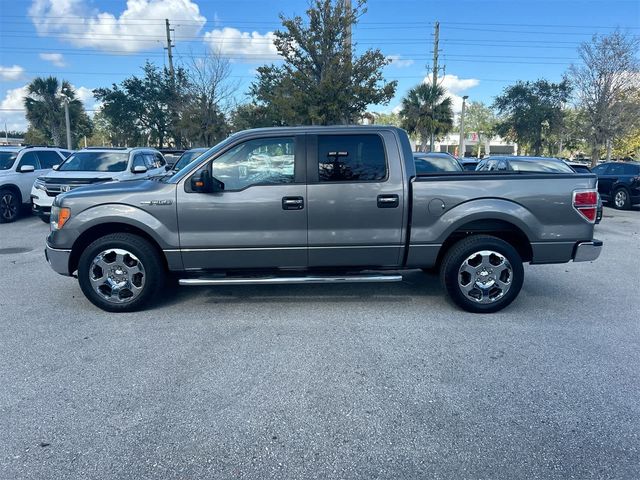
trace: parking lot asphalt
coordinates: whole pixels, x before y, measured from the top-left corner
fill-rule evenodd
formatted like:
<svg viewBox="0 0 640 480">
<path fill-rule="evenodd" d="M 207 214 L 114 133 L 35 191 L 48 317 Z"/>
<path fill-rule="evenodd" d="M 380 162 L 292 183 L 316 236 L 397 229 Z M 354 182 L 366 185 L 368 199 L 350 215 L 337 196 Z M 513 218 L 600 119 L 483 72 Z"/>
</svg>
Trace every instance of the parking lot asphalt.
<svg viewBox="0 0 640 480">
<path fill-rule="evenodd" d="M 640 479 L 640 210 L 624 212 L 607 209 L 595 235 L 606 243 L 597 262 L 527 267 L 524 287 L 518 299 L 504 311 L 487 316 L 462 312 L 446 300 L 437 278 L 418 271 L 408 273 L 403 283 L 378 285 L 181 287 L 154 309 L 134 314 L 110 314 L 96 309 L 83 297 L 76 280 L 57 275 L 45 263 L 42 249 L 48 226 L 29 217 L 0 227 L 0 479 L 102 479 L 279 478 L 320 479 L 373 478 L 489 479 Z"/>
</svg>

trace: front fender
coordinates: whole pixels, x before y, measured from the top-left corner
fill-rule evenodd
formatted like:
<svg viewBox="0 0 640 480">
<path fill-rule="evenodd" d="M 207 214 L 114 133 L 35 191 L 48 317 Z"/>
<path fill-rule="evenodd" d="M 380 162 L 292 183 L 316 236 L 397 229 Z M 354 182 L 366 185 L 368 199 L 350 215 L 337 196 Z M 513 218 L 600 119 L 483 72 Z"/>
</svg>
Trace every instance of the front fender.
<svg viewBox="0 0 640 480">
<path fill-rule="evenodd" d="M 107 224 L 124 224 L 141 230 L 154 239 L 161 249 L 174 249 L 179 248 L 179 238 L 176 217 L 175 205 L 157 206 L 152 208 L 159 209 L 152 214 L 142 208 L 129 205 L 113 203 L 107 203 L 88 208 L 72 216 L 61 230 L 53 231 L 49 237 L 49 244 L 56 248 L 71 248 L 76 239 L 85 232 L 94 227 Z"/>
</svg>

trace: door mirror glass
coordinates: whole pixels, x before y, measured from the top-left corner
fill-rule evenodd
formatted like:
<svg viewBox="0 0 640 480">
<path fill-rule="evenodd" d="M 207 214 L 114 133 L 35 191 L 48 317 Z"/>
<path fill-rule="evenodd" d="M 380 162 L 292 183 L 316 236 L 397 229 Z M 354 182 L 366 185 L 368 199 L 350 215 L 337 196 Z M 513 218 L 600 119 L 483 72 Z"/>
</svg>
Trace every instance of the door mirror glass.
<svg viewBox="0 0 640 480">
<path fill-rule="evenodd" d="M 137 165 L 132 168 L 132 172 L 135 174 L 147 173 L 147 167 L 142 165 Z"/>
<path fill-rule="evenodd" d="M 22 173 L 28 173 L 33 172 L 35 171 L 35 167 L 32 165 L 22 165 L 21 167 L 20 165 L 19 172 Z"/>
</svg>

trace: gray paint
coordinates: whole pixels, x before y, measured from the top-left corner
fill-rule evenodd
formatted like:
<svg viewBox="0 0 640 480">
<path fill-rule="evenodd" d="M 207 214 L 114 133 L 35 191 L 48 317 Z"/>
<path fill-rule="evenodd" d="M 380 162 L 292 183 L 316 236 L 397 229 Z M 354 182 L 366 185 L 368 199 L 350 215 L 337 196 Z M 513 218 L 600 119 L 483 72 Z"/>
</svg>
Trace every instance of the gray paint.
<svg viewBox="0 0 640 480">
<path fill-rule="evenodd" d="M 574 189 L 595 187 L 597 177 L 585 175 L 480 174 L 469 172 L 415 178 L 415 169 L 406 132 L 392 127 L 365 126 L 361 127 L 313 127 L 258 129 L 238 133 L 208 151 L 195 162 L 165 182 L 149 180 L 108 184 L 82 188 L 57 197 L 56 204 L 71 208 L 72 216 L 63 229 L 52 233 L 47 240 L 52 248 L 71 249 L 76 239 L 90 228 L 107 223 L 122 223 L 142 230 L 152 237 L 164 251 L 171 270 L 248 269 L 270 268 L 301 269 L 319 267 L 363 267 L 383 268 L 428 267 L 434 265 L 441 246 L 452 233 L 471 221 L 504 220 L 521 229 L 531 242 L 534 255 L 533 264 L 571 261 L 577 243 L 592 240 L 594 226 L 582 218 L 571 206 L 571 194 Z M 243 190 L 209 194 L 189 192 L 186 186 L 194 172 L 229 149 L 246 140 L 273 136 L 294 136 L 296 140 L 296 184 L 252 186 Z M 313 145 L 316 134 L 372 133 L 383 137 L 389 171 L 386 181 L 354 183 L 316 183 L 317 159 Z M 399 196 L 398 208 L 377 208 L 377 196 L 390 194 Z M 304 197 L 305 204 L 302 210 L 283 210 L 282 197 Z"/>
</svg>

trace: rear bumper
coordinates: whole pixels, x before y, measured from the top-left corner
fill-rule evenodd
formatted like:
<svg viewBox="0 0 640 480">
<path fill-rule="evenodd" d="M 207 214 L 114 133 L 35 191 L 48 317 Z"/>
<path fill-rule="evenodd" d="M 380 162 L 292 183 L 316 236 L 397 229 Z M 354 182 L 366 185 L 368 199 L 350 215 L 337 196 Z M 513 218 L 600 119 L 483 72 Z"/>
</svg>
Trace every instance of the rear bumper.
<svg viewBox="0 0 640 480">
<path fill-rule="evenodd" d="M 47 243 L 45 250 L 45 257 L 47 261 L 53 270 L 61 275 L 70 276 L 69 269 L 69 259 L 71 254 L 71 250 L 61 249 L 57 249 L 50 247 Z"/>
<path fill-rule="evenodd" d="M 573 261 L 576 262 L 592 261 L 596 260 L 599 256 L 602 250 L 603 242 L 598 240 L 593 239 L 595 240 L 588 242 L 581 242 L 576 245 L 573 256 Z"/>
</svg>

